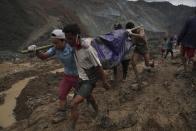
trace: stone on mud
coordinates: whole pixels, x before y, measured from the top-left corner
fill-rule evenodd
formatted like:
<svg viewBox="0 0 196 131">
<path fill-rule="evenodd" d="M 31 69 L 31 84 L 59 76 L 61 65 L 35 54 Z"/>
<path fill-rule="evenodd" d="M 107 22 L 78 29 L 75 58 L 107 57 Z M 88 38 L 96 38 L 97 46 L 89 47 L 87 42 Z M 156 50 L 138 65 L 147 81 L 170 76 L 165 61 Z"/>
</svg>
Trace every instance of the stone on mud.
<svg viewBox="0 0 196 131">
<path fill-rule="evenodd" d="M 121 120 L 116 124 L 119 129 L 132 127 L 133 126 L 137 123 L 137 119 L 135 115 L 133 114 L 128 114 L 126 117 Z"/>
<path fill-rule="evenodd" d="M 100 113 L 99 113 L 96 119 L 96 122 L 97 126 L 98 126 L 105 129 L 106 128 L 110 128 L 115 127 L 115 123 L 113 122 L 111 118 L 110 119 L 107 115 Z"/>
<path fill-rule="evenodd" d="M 6 94 L 1 94 L 0 97 L 0 105 L 4 104 Z"/>
</svg>

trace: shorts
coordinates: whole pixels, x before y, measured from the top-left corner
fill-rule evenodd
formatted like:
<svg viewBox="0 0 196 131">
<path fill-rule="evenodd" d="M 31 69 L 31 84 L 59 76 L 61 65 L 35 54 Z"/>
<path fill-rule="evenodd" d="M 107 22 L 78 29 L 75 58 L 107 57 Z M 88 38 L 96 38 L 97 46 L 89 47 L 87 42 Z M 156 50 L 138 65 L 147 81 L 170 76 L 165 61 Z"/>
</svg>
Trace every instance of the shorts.
<svg viewBox="0 0 196 131">
<path fill-rule="evenodd" d="M 161 52 L 163 53 L 167 50 L 166 49 L 161 48 Z"/>
<path fill-rule="evenodd" d="M 169 52 L 173 52 L 173 49 L 168 49 L 165 51 Z"/>
<path fill-rule="evenodd" d="M 85 98 L 88 98 L 91 94 L 96 85 L 96 82 L 93 82 L 89 80 L 80 80 L 77 88 L 76 95 L 79 95 Z"/>
<path fill-rule="evenodd" d="M 182 55 L 187 58 L 189 59 L 194 57 L 196 48 L 191 48 L 182 46 L 181 51 Z"/>
<path fill-rule="evenodd" d="M 69 92 L 72 88 L 73 86 L 74 88 L 77 87 L 78 83 L 78 76 L 69 75 L 65 75 L 64 73 L 63 79 L 60 81 L 59 88 L 59 99 L 62 100 L 66 100 L 66 98 Z"/>
<path fill-rule="evenodd" d="M 137 44 L 135 48 L 134 52 L 139 54 L 142 55 L 146 55 L 144 54 L 148 53 L 148 49 L 146 44 L 141 44 L 143 45 Z"/>
</svg>

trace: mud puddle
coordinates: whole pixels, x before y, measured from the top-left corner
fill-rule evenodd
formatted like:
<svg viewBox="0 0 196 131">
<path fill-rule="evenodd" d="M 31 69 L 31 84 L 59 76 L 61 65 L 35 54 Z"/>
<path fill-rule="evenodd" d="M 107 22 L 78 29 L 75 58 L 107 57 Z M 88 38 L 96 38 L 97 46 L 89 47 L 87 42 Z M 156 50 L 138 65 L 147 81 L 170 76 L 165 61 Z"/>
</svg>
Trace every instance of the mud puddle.
<svg viewBox="0 0 196 131">
<path fill-rule="evenodd" d="M 6 94 L 4 104 L 0 105 L 0 110 L 1 114 L 0 121 L 0 126 L 5 127 L 9 126 L 10 125 L 15 122 L 15 119 L 13 115 L 13 109 L 15 108 L 16 104 L 16 97 L 18 97 L 19 96 L 21 91 L 31 79 L 35 78 L 34 77 L 30 77 L 19 81 L 11 86 L 13 87 L 8 90 L 4 92 L 0 93 L 1 94 Z"/>
<path fill-rule="evenodd" d="M 20 95 L 21 91 L 25 88 L 29 81 L 35 78 L 35 76 L 31 76 L 33 77 L 29 77 L 19 81 L 12 85 L 12 87 L 8 90 L 1 92 L 0 95 L 5 94 L 4 100 L 4 104 L 0 105 L 0 113 L 1 111 L 0 117 L 1 115 L 0 120 L 0 126 L 3 127 L 7 127 L 11 125 L 15 122 L 16 122 L 15 115 L 14 117 L 13 110 L 15 109 L 16 105 L 16 98 Z M 63 72 L 63 68 L 59 68 L 61 69 L 57 69 L 49 72 L 52 73 Z"/>
</svg>

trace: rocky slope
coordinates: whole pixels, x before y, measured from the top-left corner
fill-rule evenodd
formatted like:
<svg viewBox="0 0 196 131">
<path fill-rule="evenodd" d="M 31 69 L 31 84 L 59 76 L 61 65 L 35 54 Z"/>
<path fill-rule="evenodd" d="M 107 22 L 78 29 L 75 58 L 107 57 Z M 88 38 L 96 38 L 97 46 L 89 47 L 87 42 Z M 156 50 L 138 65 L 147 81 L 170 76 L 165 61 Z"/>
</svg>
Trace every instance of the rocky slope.
<svg viewBox="0 0 196 131">
<path fill-rule="evenodd" d="M 181 27 L 181 25 L 187 17 L 191 15 L 192 8 L 185 6 L 179 6 L 175 7 L 167 2 L 159 3 L 148 3 L 141 1 L 136 2 L 132 2 L 124 0 L 106 0 L 108 1 L 100 0 L 58 0 L 59 1 L 51 0 L 36 0 L 32 1 L 24 0 L 0 0 L 0 8 L 1 12 L 0 19 L 0 50 L 10 50 L 15 51 L 20 47 L 29 43 L 40 41 L 44 41 L 48 38 L 48 34 L 53 28 L 61 26 L 62 24 L 73 23 L 78 23 L 82 28 L 84 33 L 93 36 L 110 31 L 114 23 L 120 22 L 124 24 L 128 21 L 131 20 L 139 24 L 143 24 L 147 30 L 157 32 L 161 32 L 167 30 L 177 33 Z"/>
</svg>

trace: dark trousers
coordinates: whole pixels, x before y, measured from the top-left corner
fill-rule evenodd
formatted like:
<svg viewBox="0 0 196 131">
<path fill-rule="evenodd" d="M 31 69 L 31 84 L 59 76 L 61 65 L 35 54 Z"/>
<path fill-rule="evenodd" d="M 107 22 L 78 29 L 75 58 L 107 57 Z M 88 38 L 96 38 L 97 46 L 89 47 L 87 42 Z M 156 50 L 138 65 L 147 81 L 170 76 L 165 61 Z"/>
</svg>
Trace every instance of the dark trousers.
<svg viewBox="0 0 196 131">
<path fill-rule="evenodd" d="M 123 74 L 123 79 L 126 79 L 128 71 L 128 70 L 130 59 L 126 60 L 123 60 L 121 61 Z M 117 76 L 117 66 L 113 68 L 113 72 L 115 77 Z"/>
<path fill-rule="evenodd" d="M 173 50 L 171 49 L 167 49 L 166 54 L 164 58 L 167 58 L 168 54 L 171 53 L 171 58 L 173 58 Z"/>
</svg>

